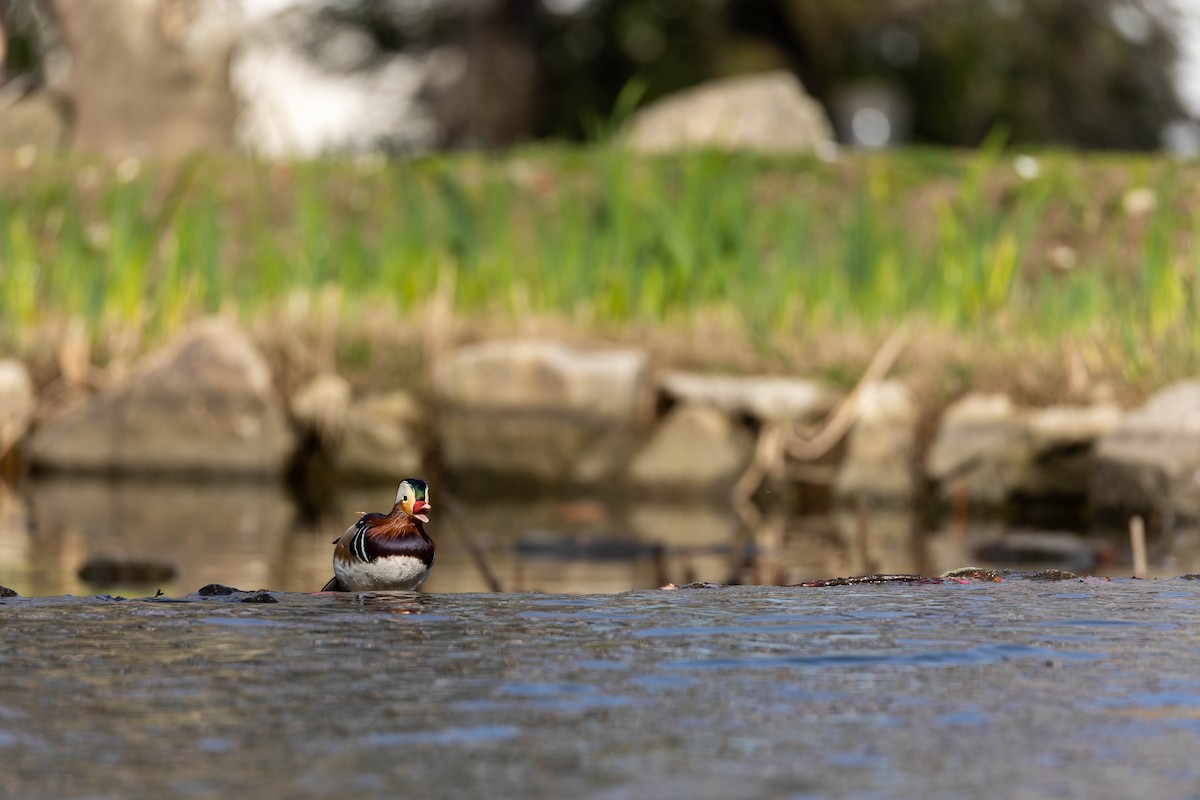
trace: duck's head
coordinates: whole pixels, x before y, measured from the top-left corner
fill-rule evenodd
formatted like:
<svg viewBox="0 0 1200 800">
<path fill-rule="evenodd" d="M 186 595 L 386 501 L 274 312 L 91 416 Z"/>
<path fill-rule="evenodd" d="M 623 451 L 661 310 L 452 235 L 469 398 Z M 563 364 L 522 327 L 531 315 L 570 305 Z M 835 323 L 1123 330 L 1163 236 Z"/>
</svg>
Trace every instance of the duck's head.
<svg viewBox="0 0 1200 800">
<path fill-rule="evenodd" d="M 410 478 L 402 481 L 399 486 L 395 501 L 405 513 L 424 523 L 429 521 L 427 513 L 431 508 L 429 501 L 429 490 L 425 481 Z"/>
</svg>

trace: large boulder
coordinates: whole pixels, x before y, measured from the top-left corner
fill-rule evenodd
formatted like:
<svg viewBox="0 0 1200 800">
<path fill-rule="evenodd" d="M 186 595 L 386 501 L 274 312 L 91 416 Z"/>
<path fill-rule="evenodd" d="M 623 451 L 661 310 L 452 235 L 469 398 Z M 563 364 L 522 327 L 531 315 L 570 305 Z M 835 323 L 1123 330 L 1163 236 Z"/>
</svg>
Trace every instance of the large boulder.
<svg viewBox="0 0 1200 800">
<path fill-rule="evenodd" d="M 658 425 L 645 445 L 632 460 L 629 467 L 629 477 L 635 484 L 651 490 L 659 489 L 692 493 L 710 492 L 715 502 L 722 503 L 728 500 L 731 487 L 748 465 L 754 451 L 754 442 L 749 431 L 718 410 L 705 406 L 679 405 L 672 409 Z"/>
<path fill-rule="evenodd" d="M 649 402 L 646 355 L 632 350 L 579 351 L 554 342 L 531 340 L 504 340 L 462 348 L 438 364 L 433 377 L 439 404 L 439 433 L 442 456 L 447 470 L 460 476 L 484 475 L 512 481 L 560 484 L 595 484 L 615 475 L 628 457 Z"/>
<path fill-rule="evenodd" d="M 24 437 L 29 428 L 35 410 L 34 387 L 28 371 L 24 364 L 14 359 L 2 359 L 0 363 L 0 458 Z"/>
<path fill-rule="evenodd" d="M 711 148 L 778 153 L 809 152 L 830 146 L 835 141 L 831 125 L 821 105 L 807 94 L 797 78 L 786 70 L 759 74 L 741 75 L 712 82 L 668 96 L 643 108 L 632 117 L 626 134 L 628 146 L 643 152 L 662 152 L 693 148 Z"/>
<path fill-rule="evenodd" d="M 294 438 L 264 359 L 241 331 L 225 321 L 211 320 L 192 327 L 173 343 L 140 364 L 126 380 L 51 421 L 29 439 L 29 454 L 34 466 L 49 470 L 185 475 L 208 474 L 276 475 L 284 472 L 294 448 Z"/>
<path fill-rule="evenodd" d="M 858 417 L 849 435 L 846 452 L 834 481 L 834 495 L 848 502 L 863 498 L 890 503 L 908 503 L 917 491 L 917 428 L 919 420 L 916 406 L 906 387 L 899 382 L 889 381 L 866 386 L 860 396 Z"/>
<path fill-rule="evenodd" d="M 1144 406 L 1127 414 L 1114 432 L 1099 441 L 1092 487 L 1092 501 L 1099 511 L 1119 514 L 1156 512 L 1192 519 L 1200 519 L 1200 381 L 1186 381 L 1174 385 L 1153 396 Z"/>
</svg>

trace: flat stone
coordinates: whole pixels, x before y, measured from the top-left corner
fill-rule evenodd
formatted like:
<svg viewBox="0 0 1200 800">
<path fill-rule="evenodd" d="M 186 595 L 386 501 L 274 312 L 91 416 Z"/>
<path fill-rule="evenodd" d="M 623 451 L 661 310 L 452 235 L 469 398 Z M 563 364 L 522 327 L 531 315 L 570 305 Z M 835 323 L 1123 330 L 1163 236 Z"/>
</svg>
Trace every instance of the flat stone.
<svg viewBox="0 0 1200 800">
<path fill-rule="evenodd" d="M 834 142 L 832 127 L 821 105 L 809 96 L 798 79 L 790 72 L 780 70 L 765 73 L 736 76 L 714 81 L 667 96 L 642 108 L 631 119 L 625 139 L 631 148 L 645 152 L 663 152 L 694 148 L 714 148 L 779 153 L 809 152 Z"/>
<path fill-rule="evenodd" d="M 661 391 L 670 399 L 694 405 L 710 406 L 730 415 L 745 415 L 760 421 L 795 422 L 810 421 L 829 412 L 839 399 L 838 394 L 823 383 L 806 379 L 772 376 L 745 376 L 723 375 L 677 371 L 663 373 L 659 381 Z"/>
<path fill-rule="evenodd" d="M 267 363 L 247 337 L 231 323 L 211 319 L 193 326 L 173 343 L 143 361 L 126 380 L 51 421 L 30 438 L 28 451 L 33 465 L 46 470 L 187 475 L 208 474 L 278 475 L 284 471 L 294 450 L 294 436 L 273 385 Z"/>
<path fill-rule="evenodd" d="M 643 352 L 631 350 L 579 350 L 549 340 L 500 340 L 462 348 L 440 362 L 434 373 L 435 386 L 440 398 L 459 407 L 494 410 L 566 412 L 630 424 L 645 407 L 647 388 L 647 358 Z"/>
<path fill-rule="evenodd" d="M 682 405 L 673 408 L 655 429 L 646 445 L 634 456 L 629 468 L 629 477 L 635 483 L 643 486 L 694 491 L 714 491 L 717 502 L 726 502 L 730 488 L 747 466 L 753 453 L 754 443 L 750 433 L 714 407 Z"/>
<path fill-rule="evenodd" d="M 497 475 L 507 480 L 563 484 L 593 484 L 614 476 L 628 459 L 650 403 L 646 355 L 632 350 L 582 351 L 554 342 L 535 340 L 506 340 L 463 348 L 442 361 L 433 373 L 438 402 L 438 435 L 443 462 L 452 473 Z"/>
</svg>

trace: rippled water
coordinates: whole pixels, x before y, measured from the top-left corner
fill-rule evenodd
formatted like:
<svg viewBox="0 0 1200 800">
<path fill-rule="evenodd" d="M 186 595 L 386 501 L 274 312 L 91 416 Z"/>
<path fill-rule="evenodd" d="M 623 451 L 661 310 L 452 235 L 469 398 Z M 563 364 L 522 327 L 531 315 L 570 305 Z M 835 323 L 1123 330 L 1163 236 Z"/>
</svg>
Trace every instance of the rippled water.
<svg viewBox="0 0 1200 800">
<path fill-rule="evenodd" d="M 284 594 L 124 601 L 66 598 L 0 600 L 0 796 L 17 798 L 538 797 L 620 798 L 835 797 L 1183 797 L 1200 789 L 1200 583 L 1180 579 L 1152 581 L 1080 581 L 649 591 L 602 596 L 443 594 L 376 596 Z"/>
</svg>

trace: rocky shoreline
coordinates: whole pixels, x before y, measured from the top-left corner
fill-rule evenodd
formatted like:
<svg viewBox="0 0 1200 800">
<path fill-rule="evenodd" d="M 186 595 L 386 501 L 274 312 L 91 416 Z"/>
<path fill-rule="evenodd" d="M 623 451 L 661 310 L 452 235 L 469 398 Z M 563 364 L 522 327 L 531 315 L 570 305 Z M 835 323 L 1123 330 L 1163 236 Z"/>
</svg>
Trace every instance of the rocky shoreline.
<svg viewBox="0 0 1200 800">
<path fill-rule="evenodd" d="M 655 369 L 638 349 L 581 349 L 546 340 L 498 340 L 461 347 L 439 361 L 425 383 L 359 398 L 338 374 L 320 374 L 287 398 L 280 395 L 263 356 L 245 334 L 229 322 L 213 319 L 198 323 L 134 367 L 124 380 L 44 419 L 28 370 L 18 360 L 0 360 L 0 452 L 11 466 L 39 473 L 130 475 L 185 479 L 237 476 L 279 481 L 301 462 L 321 461 L 325 473 L 346 480 L 390 482 L 403 475 L 436 472 L 454 486 L 475 482 L 543 491 L 637 491 L 643 495 L 723 503 L 769 449 L 768 433 L 781 431 L 802 445 L 824 435 L 832 440 L 819 451 L 796 457 L 805 447 L 785 448 L 784 469 L 761 485 L 782 489 L 812 479 L 827 485 L 837 503 L 910 506 L 931 494 L 945 502 L 1025 516 L 1024 510 L 1048 503 L 1075 507 L 1083 520 L 1123 519 L 1135 514 L 1163 522 L 1200 518 L 1200 381 L 1168 386 L 1139 408 L 1123 409 L 1111 404 L 1022 409 L 1004 395 L 967 394 L 944 410 L 927 447 L 919 434 L 920 413 L 909 389 L 899 380 L 866 380 L 850 395 L 805 377 L 719 375 Z M 830 437 L 833 418 L 845 421 Z"/>
</svg>

